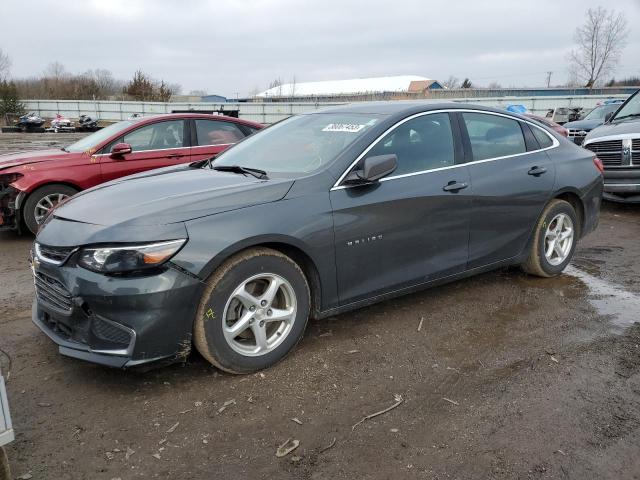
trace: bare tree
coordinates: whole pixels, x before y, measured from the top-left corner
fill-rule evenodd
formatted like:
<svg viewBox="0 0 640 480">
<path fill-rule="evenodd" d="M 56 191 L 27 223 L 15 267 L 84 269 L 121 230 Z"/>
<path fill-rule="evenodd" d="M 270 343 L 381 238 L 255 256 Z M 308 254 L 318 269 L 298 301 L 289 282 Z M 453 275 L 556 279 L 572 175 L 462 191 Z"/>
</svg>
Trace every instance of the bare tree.
<svg viewBox="0 0 640 480">
<path fill-rule="evenodd" d="M 498 89 L 502 88 L 500 84 L 498 82 L 494 81 L 490 83 L 489 83 L 487 88 L 490 89 Z"/>
<path fill-rule="evenodd" d="M 290 84 L 290 90 L 289 95 L 290 97 L 294 97 L 296 92 L 296 83 L 297 83 L 296 79 L 296 75 L 294 73 L 292 80 Z"/>
<path fill-rule="evenodd" d="M 443 82 L 443 86 L 448 89 L 455 89 L 460 88 L 460 82 L 458 78 L 452 75 L 451 74 L 447 80 Z"/>
<path fill-rule="evenodd" d="M 55 61 L 48 64 L 43 73 L 43 77 L 47 77 L 57 81 L 63 78 L 68 75 L 64 66 L 58 61 Z"/>
<path fill-rule="evenodd" d="M 465 89 L 469 89 L 473 87 L 472 82 L 468 79 L 470 78 L 465 78 L 463 82 L 462 83 L 460 88 Z"/>
<path fill-rule="evenodd" d="M 577 48 L 569 54 L 570 75 L 575 75 L 579 80 L 583 81 L 586 87 L 591 88 L 604 77 L 612 73 L 618 63 L 628 35 L 627 22 L 623 14 L 600 7 L 587 10 L 585 23 L 576 29 L 575 38 Z"/>
<path fill-rule="evenodd" d="M 10 70 L 12 63 L 7 53 L 5 53 L 0 47 L 0 81 L 8 78 L 9 76 Z"/>
</svg>

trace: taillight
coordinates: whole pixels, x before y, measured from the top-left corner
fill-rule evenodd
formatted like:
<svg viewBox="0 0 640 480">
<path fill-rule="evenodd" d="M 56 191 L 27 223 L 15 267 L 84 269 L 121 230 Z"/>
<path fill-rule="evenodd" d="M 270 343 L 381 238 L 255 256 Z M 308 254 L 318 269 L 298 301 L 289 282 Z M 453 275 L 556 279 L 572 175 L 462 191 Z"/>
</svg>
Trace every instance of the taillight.
<svg viewBox="0 0 640 480">
<path fill-rule="evenodd" d="M 604 166 L 602 162 L 598 157 L 594 157 L 593 160 L 593 162 L 595 166 L 601 174 L 604 174 Z"/>
<path fill-rule="evenodd" d="M 567 128 L 563 128 L 561 132 L 561 133 L 564 137 L 568 137 L 569 135 L 569 130 Z"/>
</svg>

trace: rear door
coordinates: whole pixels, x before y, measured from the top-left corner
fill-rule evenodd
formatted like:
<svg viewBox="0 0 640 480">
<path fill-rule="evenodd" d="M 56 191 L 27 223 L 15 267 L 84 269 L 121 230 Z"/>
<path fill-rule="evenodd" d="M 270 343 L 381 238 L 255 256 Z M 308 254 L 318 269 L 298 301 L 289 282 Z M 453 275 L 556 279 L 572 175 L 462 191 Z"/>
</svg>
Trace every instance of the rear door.
<svg viewBox="0 0 640 480">
<path fill-rule="evenodd" d="M 555 167 L 545 150 L 558 144 L 544 130 L 506 115 L 476 112 L 458 113 L 465 136 L 466 152 L 473 191 L 473 202 L 470 228 L 469 259 L 468 268 L 479 267 L 517 256 L 525 247 L 535 223 L 551 195 L 555 179 Z M 547 148 L 540 146 L 531 129 L 548 141 Z"/>
<path fill-rule="evenodd" d="M 115 143 L 129 143 L 132 148 L 132 153 L 116 157 L 104 153 L 100 158 L 102 182 L 128 175 L 156 168 L 190 162 L 190 151 L 188 137 L 186 131 L 187 123 L 183 120 L 165 120 L 142 126 L 127 133 L 123 136 L 113 141 L 106 148 L 107 152 Z"/>
<path fill-rule="evenodd" d="M 192 131 L 192 138 L 191 157 L 192 161 L 202 160 L 214 157 L 227 148 L 241 140 L 246 136 L 243 130 L 235 123 L 221 120 L 191 119 Z"/>
</svg>

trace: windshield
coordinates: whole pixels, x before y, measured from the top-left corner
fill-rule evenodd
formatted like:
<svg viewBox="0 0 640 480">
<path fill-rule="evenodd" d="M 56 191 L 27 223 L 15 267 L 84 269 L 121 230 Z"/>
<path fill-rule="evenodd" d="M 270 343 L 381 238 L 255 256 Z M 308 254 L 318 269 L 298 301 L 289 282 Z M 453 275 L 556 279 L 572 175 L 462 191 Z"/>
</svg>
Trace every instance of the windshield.
<svg viewBox="0 0 640 480">
<path fill-rule="evenodd" d="M 612 119 L 613 121 L 618 120 L 625 118 L 636 117 L 640 116 L 640 95 L 636 92 L 633 96 L 624 103 L 622 107 Z"/>
<path fill-rule="evenodd" d="M 584 117 L 584 120 L 603 120 L 608 113 L 613 112 L 619 108 L 620 104 L 612 104 L 610 105 L 605 105 L 599 106 L 595 108 Z"/>
<path fill-rule="evenodd" d="M 263 170 L 268 173 L 299 174 L 311 173 L 329 164 L 346 148 L 381 120 L 384 116 L 371 114 L 339 113 L 319 113 L 291 117 L 268 128 L 246 139 L 215 159 L 213 166 L 239 166 Z"/>
<path fill-rule="evenodd" d="M 72 144 L 64 148 L 67 152 L 80 153 L 95 147 L 105 140 L 119 132 L 124 130 L 135 123 L 134 121 L 127 121 L 129 120 L 115 123 L 99 130 L 92 134 L 87 136 Z"/>
</svg>

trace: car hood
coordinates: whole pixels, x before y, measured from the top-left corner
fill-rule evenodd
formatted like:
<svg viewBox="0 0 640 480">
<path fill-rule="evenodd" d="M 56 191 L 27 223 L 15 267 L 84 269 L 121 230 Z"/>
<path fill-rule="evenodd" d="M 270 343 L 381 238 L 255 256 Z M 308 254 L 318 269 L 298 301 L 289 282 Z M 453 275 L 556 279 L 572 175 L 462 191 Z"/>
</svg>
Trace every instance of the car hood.
<svg viewBox="0 0 640 480">
<path fill-rule="evenodd" d="M 604 138 L 610 139 L 629 138 L 631 137 L 636 138 L 640 138 L 640 121 L 636 119 L 637 120 L 624 121 L 617 123 L 611 123 L 602 125 L 592 130 L 585 138 L 585 142 L 606 139 Z"/>
<path fill-rule="evenodd" d="M 19 152 L 4 154 L 0 154 L 0 170 L 18 166 L 27 165 L 27 164 L 66 159 L 70 154 L 59 149 L 49 149 L 45 150 L 24 152 Z"/>
<path fill-rule="evenodd" d="M 289 179 L 279 179 L 263 180 L 250 176 L 206 169 L 163 169 L 159 171 L 151 171 L 122 179 L 81 192 L 55 210 L 54 217 L 66 220 L 104 226 L 139 226 L 166 225 L 258 204 L 276 201 L 284 197 L 294 182 Z"/>
<path fill-rule="evenodd" d="M 603 123 L 601 120 L 580 120 L 576 121 L 568 122 L 562 125 L 568 129 L 580 130 L 583 129 L 588 131 L 595 128 Z"/>
</svg>

